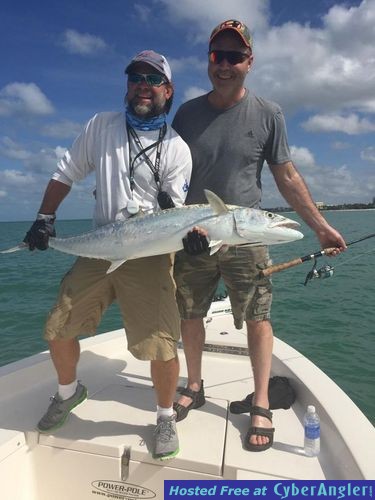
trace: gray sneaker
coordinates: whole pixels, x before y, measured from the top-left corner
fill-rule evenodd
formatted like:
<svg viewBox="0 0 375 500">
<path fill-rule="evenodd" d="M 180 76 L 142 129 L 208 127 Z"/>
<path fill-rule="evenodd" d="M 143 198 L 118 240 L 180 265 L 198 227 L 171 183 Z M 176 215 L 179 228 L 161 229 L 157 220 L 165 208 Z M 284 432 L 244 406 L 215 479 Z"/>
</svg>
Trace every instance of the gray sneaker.
<svg viewBox="0 0 375 500">
<path fill-rule="evenodd" d="M 176 426 L 176 416 L 175 414 L 169 417 L 159 417 L 157 420 L 157 424 L 156 428 L 154 432 L 154 452 L 153 457 L 162 460 L 166 460 L 171 458 L 177 455 L 179 451 L 179 443 Z"/>
<path fill-rule="evenodd" d="M 87 388 L 79 382 L 78 383 L 76 391 L 71 397 L 63 401 L 57 392 L 54 397 L 51 397 L 51 403 L 46 413 L 37 424 L 37 430 L 42 433 L 45 433 L 56 430 L 62 426 L 72 409 L 84 401 L 87 397 Z"/>
</svg>

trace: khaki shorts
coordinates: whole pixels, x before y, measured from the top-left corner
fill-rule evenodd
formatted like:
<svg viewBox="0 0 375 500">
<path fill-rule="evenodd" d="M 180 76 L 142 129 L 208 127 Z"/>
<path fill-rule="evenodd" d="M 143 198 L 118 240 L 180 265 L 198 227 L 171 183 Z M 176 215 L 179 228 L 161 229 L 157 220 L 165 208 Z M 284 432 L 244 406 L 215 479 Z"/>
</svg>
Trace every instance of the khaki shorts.
<svg viewBox="0 0 375 500">
<path fill-rule="evenodd" d="M 221 276 L 223 280 L 230 299 L 236 329 L 242 328 L 243 320 L 254 320 L 258 321 L 269 319 L 272 299 L 272 286 L 270 278 L 259 278 L 259 270 L 271 265 L 267 247 L 254 247 L 238 246 L 229 248 L 227 252 L 218 252 L 211 256 L 204 254 L 197 256 L 191 256 L 182 251 L 176 254 L 175 261 L 174 275 L 177 287 L 177 301 L 180 313 L 182 319 L 191 319 L 205 317 L 213 299 Z"/>
<path fill-rule="evenodd" d="M 176 356 L 177 342 L 180 336 L 180 319 L 175 298 L 175 286 L 172 274 L 173 264 L 171 255 L 163 255 L 128 261 L 111 273 L 106 274 L 110 262 L 102 260 L 83 258 L 78 259 L 62 281 L 57 302 L 49 314 L 46 325 L 44 339 L 49 340 L 74 338 L 79 335 L 94 334 L 106 309 L 116 299 L 120 308 L 126 333 L 129 351 L 138 359 L 147 360 L 161 360 L 166 361 Z"/>
</svg>

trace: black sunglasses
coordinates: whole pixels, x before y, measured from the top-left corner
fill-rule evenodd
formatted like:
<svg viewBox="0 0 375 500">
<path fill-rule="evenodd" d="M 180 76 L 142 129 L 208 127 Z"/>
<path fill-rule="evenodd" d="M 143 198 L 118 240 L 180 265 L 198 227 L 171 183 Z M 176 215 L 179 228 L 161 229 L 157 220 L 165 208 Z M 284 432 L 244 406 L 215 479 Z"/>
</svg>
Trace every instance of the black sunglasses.
<svg viewBox="0 0 375 500">
<path fill-rule="evenodd" d="M 140 83 L 144 81 L 148 84 L 146 85 L 158 87 L 166 83 L 167 83 L 167 81 L 162 75 L 156 74 L 147 74 L 133 73 L 129 73 L 128 76 L 128 81 L 132 83 L 136 84 Z"/>
<path fill-rule="evenodd" d="M 250 57 L 250 55 L 239 51 L 234 51 L 214 50 L 210 50 L 208 54 L 209 54 L 209 62 L 216 64 L 220 64 L 225 58 L 229 64 L 234 65 L 238 64 L 243 62 Z"/>
</svg>

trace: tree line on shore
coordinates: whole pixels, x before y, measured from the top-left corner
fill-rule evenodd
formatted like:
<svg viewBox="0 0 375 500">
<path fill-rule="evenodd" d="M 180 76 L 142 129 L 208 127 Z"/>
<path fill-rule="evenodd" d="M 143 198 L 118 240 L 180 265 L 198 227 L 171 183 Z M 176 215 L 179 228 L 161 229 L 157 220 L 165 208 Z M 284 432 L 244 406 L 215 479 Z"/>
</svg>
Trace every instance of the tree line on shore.
<svg viewBox="0 0 375 500">
<path fill-rule="evenodd" d="M 348 203 L 333 205 L 329 205 L 323 204 L 318 206 L 319 210 L 342 210 L 371 209 L 375 209 L 375 202 L 370 203 L 360 203 L 348 204 Z M 261 208 L 264 210 L 275 212 L 289 212 L 294 210 L 290 207 L 275 207 L 273 208 Z"/>
</svg>

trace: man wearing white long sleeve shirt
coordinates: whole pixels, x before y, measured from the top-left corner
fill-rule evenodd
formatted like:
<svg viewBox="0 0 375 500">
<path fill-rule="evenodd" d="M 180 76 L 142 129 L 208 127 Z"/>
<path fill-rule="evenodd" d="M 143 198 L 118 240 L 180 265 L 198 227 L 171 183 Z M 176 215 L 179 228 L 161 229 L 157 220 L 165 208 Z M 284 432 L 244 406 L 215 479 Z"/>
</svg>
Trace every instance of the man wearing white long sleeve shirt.
<svg viewBox="0 0 375 500">
<path fill-rule="evenodd" d="M 172 103 L 173 93 L 171 70 L 165 57 L 152 51 L 143 51 L 133 58 L 125 71 L 128 76 L 126 113 L 98 113 L 89 122 L 59 164 L 48 185 L 36 220 L 24 239 L 31 249 L 47 249 L 49 236 L 55 234 L 54 226 L 55 212 L 70 190 L 73 184 L 95 171 L 96 183 L 94 225 L 98 226 L 118 220 L 124 220 L 142 211 L 152 211 L 180 206 L 184 203 L 191 175 L 191 156 L 188 146 L 166 122 L 166 115 Z M 44 333 L 58 377 L 58 389 L 46 413 L 36 426 L 40 432 L 52 432 L 62 425 L 72 409 L 87 397 L 87 388 L 77 380 L 77 369 L 80 353 L 78 335 L 94 334 L 104 311 L 115 299 L 119 303 L 127 336 L 129 350 L 136 358 L 151 361 L 151 375 L 157 398 L 157 422 L 153 456 L 164 460 L 174 456 L 180 451 L 172 405 L 178 379 L 179 365 L 176 346 L 180 333 L 180 322 L 175 299 L 175 287 L 172 275 L 172 258 L 169 254 L 128 261 L 111 273 L 106 275 L 109 263 L 103 260 L 79 258 L 62 282 L 58 299 L 48 317 Z"/>
</svg>

